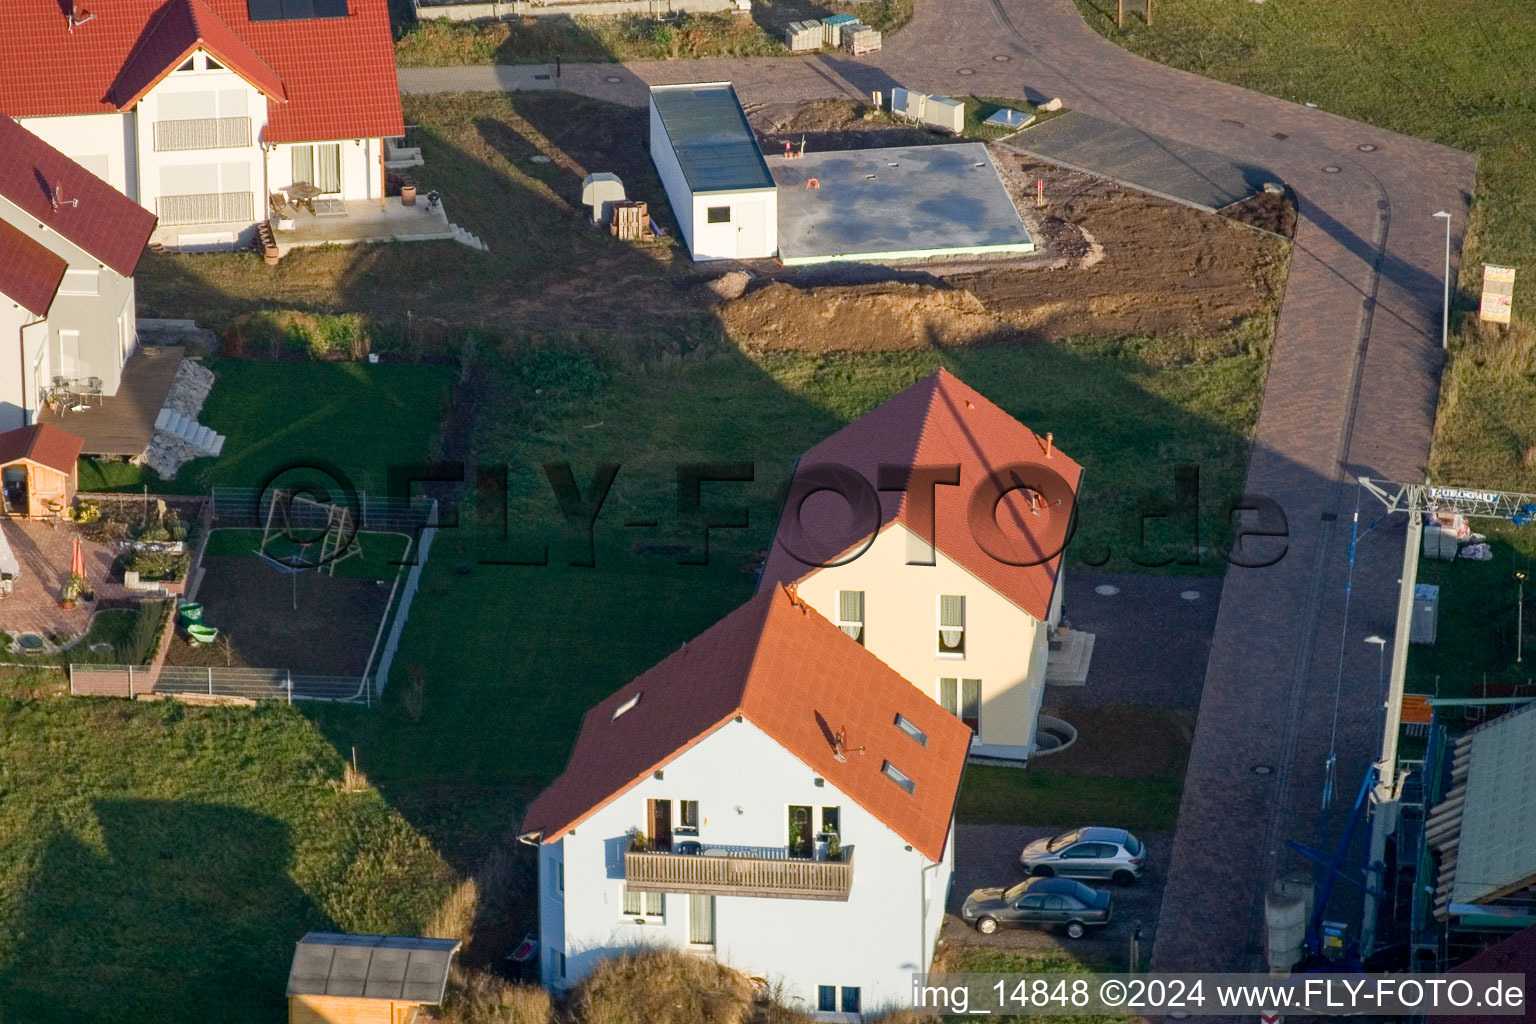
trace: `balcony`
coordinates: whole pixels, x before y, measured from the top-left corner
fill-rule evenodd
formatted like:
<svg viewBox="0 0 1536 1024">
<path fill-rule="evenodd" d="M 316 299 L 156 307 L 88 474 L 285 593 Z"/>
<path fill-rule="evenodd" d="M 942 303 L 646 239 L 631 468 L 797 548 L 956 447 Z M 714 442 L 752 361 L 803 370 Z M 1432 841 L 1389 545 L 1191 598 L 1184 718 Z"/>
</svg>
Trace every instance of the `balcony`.
<svg viewBox="0 0 1536 1024">
<path fill-rule="evenodd" d="M 625 878 L 628 888 L 641 891 L 839 901 L 847 901 L 853 878 L 853 847 L 844 847 L 839 861 L 789 858 L 786 848 L 774 848 L 704 845 L 699 853 L 625 852 Z"/>
<path fill-rule="evenodd" d="M 154 125 L 154 147 L 157 152 L 248 147 L 252 145 L 251 119 L 247 117 L 224 117 L 157 121 Z"/>
</svg>

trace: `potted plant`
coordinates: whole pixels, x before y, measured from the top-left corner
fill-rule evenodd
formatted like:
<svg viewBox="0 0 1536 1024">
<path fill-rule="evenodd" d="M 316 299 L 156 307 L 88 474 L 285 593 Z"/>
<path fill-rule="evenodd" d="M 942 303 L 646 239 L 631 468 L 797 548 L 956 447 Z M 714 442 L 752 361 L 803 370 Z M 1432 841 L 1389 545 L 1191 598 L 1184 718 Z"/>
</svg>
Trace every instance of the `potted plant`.
<svg viewBox="0 0 1536 1024">
<path fill-rule="evenodd" d="M 631 839 L 630 848 L 631 852 L 648 852 L 650 849 L 650 845 L 647 835 L 642 829 L 636 828 L 632 834 Z"/>
<path fill-rule="evenodd" d="M 843 853 L 843 850 L 840 838 L 837 833 L 830 833 L 827 838 L 826 851 L 826 860 L 834 862 L 841 861 Z"/>
<path fill-rule="evenodd" d="M 60 598 L 62 607 L 66 609 L 72 609 L 80 595 L 84 582 L 83 577 L 72 573 L 70 577 L 62 587 Z"/>
</svg>

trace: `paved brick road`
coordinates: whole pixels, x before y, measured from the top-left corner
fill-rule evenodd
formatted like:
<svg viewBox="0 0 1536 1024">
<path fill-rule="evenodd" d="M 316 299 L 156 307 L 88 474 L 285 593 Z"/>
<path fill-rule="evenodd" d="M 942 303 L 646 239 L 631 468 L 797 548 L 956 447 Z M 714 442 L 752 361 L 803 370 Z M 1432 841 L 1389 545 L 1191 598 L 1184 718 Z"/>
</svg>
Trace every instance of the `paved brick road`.
<svg viewBox="0 0 1536 1024">
<path fill-rule="evenodd" d="M 1273 168 L 1297 192 L 1301 217 L 1249 474 L 1249 490 L 1280 502 L 1291 532 L 1284 558 L 1268 569 L 1232 569 L 1226 578 L 1153 959 L 1159 969 L 1237 970 L 1257 966 L 1262 932 L 1262 894 L 1270 878 L 1300 866 L 1281 840 L 1324 841 L 1338 826 L 1377 747 L 1381 715 L 1375 651 L 1360 641 L 1372 631 L 1390 635 L 1402 524 L 1384 524 L 1360 544 L 1346 629 L 1344 598 L 1356 475 L 1423 479 L 1438 387 L 1440 278 L 1444 229 L 1430 214 L 1450 209 L 1458 249 L 1476 166 L 1473 156 L 1146 62 L 1088 30 L 1067 0 L 919 0 L 917 17 L 879 53 L 860 58 L 731 59 L 565 67 L 558 87 L 639 105 L 647 83 L 731 79 L 747 104 L 864 94 L 896 84 L 944 94 L 1060 96 L 1073 108 Z M 492 68 L 401 71 L 407 92 L 503 87 Z M 1325 823 L 1320 812 L 1324 766 L 1336 734 L 1336 809 Z M 523 73 L 530 87 L 549 86 L 537 69 Z M 1377 509 L 1366 503 L 1361 520 L 1374 522 Z M 1274 767 L 1270 775 L 1252 774 L 1255 763 Z"/>
</svg>

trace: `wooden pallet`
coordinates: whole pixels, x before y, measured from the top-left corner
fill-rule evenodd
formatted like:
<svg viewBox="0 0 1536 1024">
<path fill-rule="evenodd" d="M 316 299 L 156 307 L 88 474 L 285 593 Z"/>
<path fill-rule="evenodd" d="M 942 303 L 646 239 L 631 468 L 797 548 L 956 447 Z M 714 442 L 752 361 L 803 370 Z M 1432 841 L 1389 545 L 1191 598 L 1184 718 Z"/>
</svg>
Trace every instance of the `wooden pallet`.
<svg viewBox="0 0 1536 1024">
<path fill-rule="evenodd" d="M 624 241 L 654 241 L 656 236 L 651 229 L 647 203 L 642 201 L 624 200 L 611 203 L 611 216 L 610 233 Z"/>
</svg>

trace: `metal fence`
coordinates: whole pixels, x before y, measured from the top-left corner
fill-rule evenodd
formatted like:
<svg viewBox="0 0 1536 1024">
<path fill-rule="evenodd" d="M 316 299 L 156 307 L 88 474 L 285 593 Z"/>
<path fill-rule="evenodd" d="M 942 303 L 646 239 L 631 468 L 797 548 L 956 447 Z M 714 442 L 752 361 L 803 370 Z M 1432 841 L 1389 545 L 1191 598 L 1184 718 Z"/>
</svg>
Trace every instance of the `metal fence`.
<svg viewBox="0 0 1536 1024">
<path fill-rule="evenodd" d="M 415 537 L 416 531 L 436 521 L 436 502 L 422 495 L 407 499 L 388 497 L 358 491 L 353 494 L 338 493 L 334 504 L 348 509 L 354 521 L 354 527 L 361 532 L 397 532 Z M 211 526 L 242 528 L 264 528 L 268 523 L 278 491 L 272 488 L 265 489 L 218 486 L 213 488 Z M 325 529 L 328 518 L 330 505 L 291 501 L 278 508 L 274 522 L 281 522 L 285 513 L 289 527 L 308 531 Z"/>
<path fill-rule="evenodd" d="M 303 701 L 322 701 L 373 705 L 374 699 L 367 677 L 295 674 L 287 670 L 232 667 L 163 666 L 158 671 L 148 666 L 70 664 L 70 694 L 133 698 L 148 694 L 189 694 L 213 697 L 238 697 L 256 700 Z"/>
<path fill-rule="evenodd" d="M 436 531 L 435 525 L 422 528 L 416 551 L 416 557 L 408 575 L 379 660 L 377 670 L 372 677 L 375 696 L 381 695 L 387 685 L 394 658 L 425 566 Z M 436 523 L 436 506 L 434 501 L 431 517 L 431 522 Z"/>
</svg>

